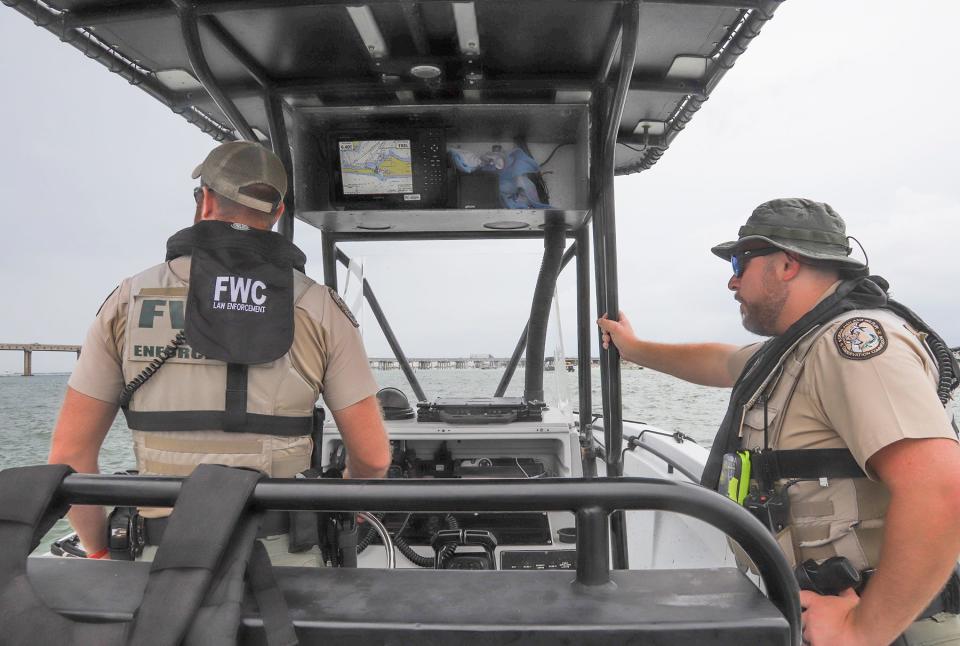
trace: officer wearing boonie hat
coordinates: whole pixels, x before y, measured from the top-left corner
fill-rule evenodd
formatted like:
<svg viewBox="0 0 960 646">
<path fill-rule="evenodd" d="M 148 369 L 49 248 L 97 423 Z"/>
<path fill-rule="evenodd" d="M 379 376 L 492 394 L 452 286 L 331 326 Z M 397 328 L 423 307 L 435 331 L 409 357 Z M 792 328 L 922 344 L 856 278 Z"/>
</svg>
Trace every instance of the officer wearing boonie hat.
<svg viewBox="0 0 960 646">
<path fill-rule="evenodd" d="M 844 221 L 830 205 L 806 199 L 794 198 L 782 198 L 765 202 L 756 208 L 744 226 L 740 227 L 737 240 L 715 245 L 710 251 L 725 260 L 729 260 L 736 252 L 756 243 L 765 243 L 815 261 L 845 269 L 864 271 L 868 268 L 865 263 L 851 256 L 851 251 Z"/>
<path fill-rule="evenodd" d="M 137 468 L 141 474 L 186 476 L 201 462 L 254 468 L 274 477 L 291 477 L 311 467 L 312 436 L 319 424 L 314 405 L 320 395 L 332 412 L 347 450 L 347 477 L 381 478 L 389 465 L 389 445 L 375 397 L 377 389 L 355 321 L 337 294 L 303 274 L 306 256 L 290 242 L 271 230 L 283 211 L 288 176 L 275 154 L 257 143 L 233 142 L 217 146 L 192 173 L 202 181 L 194 192 L 198 204 L 193 225 L 168 239 L 166 261 L 122 281 L 101 307 L 85 341 L 54 432 L 49 461 L 71 464 L 78 472 L 96 472 L 98 449 L 120 407 L 132 432 Z M 289 554 L 286 515 L 272 514 L 264 521 L 262 538 L 275 565 L 318 565 L 319 550 L 300 543 L 301 554 Z M 99 558 L 107 553 L 105 521 L 101 508 L 73 508 L 70 519 L 88 552 Z M 163 529 L 169 509 L 139 509 L 148 542 L 153 544 Z M 111 558 L 128 556 L 110 551 Z"/>
<path fill-rule="evenodd" d="M 810 561 L 815 566 L 834 556 L 844 557 L 869 580 L 858 596 L 850 589 L 834 597 L 803 590 L 804 640 L 811 644 L 888 644 L 899 638 L 906 644 L 960 644 L 960 580 L 954 571 L 960 550 L 960 444 L 945 405 L 960 381 L 960 368 L 940 337 L 914 313 L 887 296 L 887 281 L 868 274 L 867 264 L 852 257 L 843 219 L 826 203 L 788 197 L 760 204 L 740 229 L 738 239 L 713 246 L 712 253 L 731 262 L 732 275 L 727 284 L 739 306 L 744 327 L 770 339 L 743 347 L 720 344 L 662 344 L 638 339 L 623 313 L 618 321 L 599 319 L 604 347 L 613 342 L 625 359 L 699 384 L 733 388 L 728 409 L 711 450 L 700 484 L 732 494 L 720 485 L 725 469 L 737 469 L 744 449 L 755 467 L 750 485 L 767 496 L 787 499 L 787 516 L 770 527 L 791 564 Z"/>
</svg>

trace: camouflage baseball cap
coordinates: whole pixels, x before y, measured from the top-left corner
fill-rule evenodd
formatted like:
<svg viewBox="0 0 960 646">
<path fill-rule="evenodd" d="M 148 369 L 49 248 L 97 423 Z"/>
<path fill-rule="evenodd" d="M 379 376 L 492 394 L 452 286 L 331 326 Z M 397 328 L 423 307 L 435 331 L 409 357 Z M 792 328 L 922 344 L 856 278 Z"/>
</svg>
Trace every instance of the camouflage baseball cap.
<svg viewBox="0 0 960 646">
<path fill-rule="evenodd" d="M 273 152 L 258 143 L 242 141 L 224 143 L 211 151 L 206 158 L 193 172 L 192 178 L 201 178 L 202 183 L 220 195 L 250 208 L 271 214 L 285 195 L 288 184 L 287 175 L 283 164 Z M 278 194 L 277 202 L 268 202 L 246 193 L 244 189 L 257 184 L 264 184 L 276 190 Z"/>
<path fill-rule="evenodd" d="M 850 256 L 851 249 L 849 245 L 844 220 L 827 204 L 801 198 L 780 198 L 763 203 L 755 209 L 745 225 L 740 228 L 738 240 L 726 242 L 713 247 L 711 252 L 726 260 L 751 242 L 760 241 L 807 258 L 849 269 L 866 269 L 866 264 Z"/>
</svg>

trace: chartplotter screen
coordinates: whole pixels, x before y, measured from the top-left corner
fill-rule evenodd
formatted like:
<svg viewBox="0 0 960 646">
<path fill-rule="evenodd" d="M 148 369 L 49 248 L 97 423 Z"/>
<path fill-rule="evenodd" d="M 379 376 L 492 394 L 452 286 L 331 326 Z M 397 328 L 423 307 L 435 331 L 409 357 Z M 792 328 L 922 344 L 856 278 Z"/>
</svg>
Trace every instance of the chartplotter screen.
<svg viewBox="0 0 960 646">
<path fill-rule="evenodd" d="M 339 149 L 343 195 L 380 195 L 413 193 L 414 189 L 411 143 L 410 139 L 383 139 L 373 140 L 339 141 Z"/>
</svg>

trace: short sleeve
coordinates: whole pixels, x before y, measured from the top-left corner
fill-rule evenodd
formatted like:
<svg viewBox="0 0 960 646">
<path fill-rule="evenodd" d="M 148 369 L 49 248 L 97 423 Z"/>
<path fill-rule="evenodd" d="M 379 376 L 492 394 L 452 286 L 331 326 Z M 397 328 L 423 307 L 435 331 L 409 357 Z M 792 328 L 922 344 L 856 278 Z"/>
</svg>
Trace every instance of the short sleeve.
<svg viewBox="0 0 960 646">
<path fill-rule="evenodd" d="M 297 306 L 295 339 L 292 354 L 295 365 L 306 378 L 318 387 L 328 408 L 333 411 L 340 410 L 376 394 L 378 386 L 373 376 L 358 328 L 338 304 L 327 287 L 313 284 L 299 301 Z"/>
<path fill-rule="evenodd" d="M 866 471 L 866 461 L 879 450 L 902 439 L 941 438 L 956 439 L 947 415 L 936 393 L 934 372 L 924 349 L 916 337 L 900 325 L 875 322 L 886 342 L 882 350 L 865 357 L 851 357 L 851 352 L 845 350 L 834 326 L 814 343 L 807 364 L 823 414 L 829 424 L 847 445 L 859 464 Z"/>
<path fill-rule="evenodd" d="M 121 356 L 122 348 L 122 332 L 125 325 L 126 311 L 123 297 L 124 287 L 123 284 L 111 293 L 101 307 L 86 336 L 77 362 L 67 385 L 76 391 L 99 400 L 115 404 L 119 403 L 119 395 L 125 385 L 122 370 Z"/>
<path fill-rule="evenodd" d="M 750 358 L 761 348 L 762 344 L 760 341 L 752 344 L 742 347 L 737 350 L 728 358 L 727 367 L 732 380 L 736 382 Z"/>
</svg>

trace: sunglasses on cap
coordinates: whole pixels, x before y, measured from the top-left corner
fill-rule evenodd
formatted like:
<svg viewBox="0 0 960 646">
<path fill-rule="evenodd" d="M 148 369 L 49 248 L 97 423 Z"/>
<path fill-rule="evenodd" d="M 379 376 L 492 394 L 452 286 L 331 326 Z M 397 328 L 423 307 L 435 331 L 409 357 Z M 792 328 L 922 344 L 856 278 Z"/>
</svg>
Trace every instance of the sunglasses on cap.
<svg viewBox="0 0 960 646">
<path fill-rule="evenodd" d="M 747 265 L 752 258 L 772 254 L 783 250 L 779 247 L 770 246 L 740 251 L 731 255 L 730 260 L 734 276 L 738 278 L 742 277 Z"/>
</svg>

